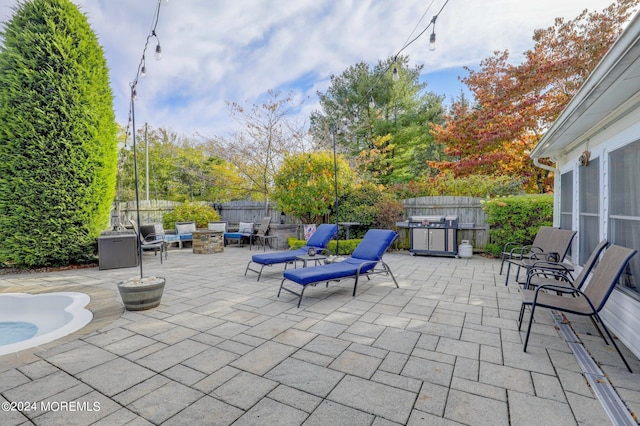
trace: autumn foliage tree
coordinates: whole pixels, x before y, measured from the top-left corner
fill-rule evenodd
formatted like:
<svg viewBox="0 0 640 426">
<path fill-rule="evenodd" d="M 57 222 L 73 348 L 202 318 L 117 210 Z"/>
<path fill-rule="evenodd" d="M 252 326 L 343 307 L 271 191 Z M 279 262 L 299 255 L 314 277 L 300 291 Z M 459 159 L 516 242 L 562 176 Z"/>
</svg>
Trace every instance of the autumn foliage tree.
<svg viewBox="0 0 640 426">
<path fill-rule="evenodd" d="M 275 186 L 272 196 L 284 213 L 300 218 L 305 223 L 321 223 L 326 216 L 331 212 L 335 204 L 336 196 L 334 165 L 334 157 L 329 151 L 295 154 L 286 156 L 285 160 L 275 176 Z M 342 194 L 353 184 L 355 177 L 345 160 L 341 156 L 337 156 L 335 165 L 337 173 L 338 194 Z"/>
<path fill-rule="evenodd" d="M 431 127 L 435 140 L 445 146 L 445 152 L 453 157 L 455 161 L 429 162 L 429 165 L 443 171 L 452 171 L 456 177 L 475 174 L 495 176 L 508 175 L 522 178 L 527 192 L 544 192 L 550 185 L 548 172 L 534 166 L 528 155 L 545 131 L 551 125 L 619 35 L 637 5 L 637 0 L 619 0 L 600 12 L 589 12 L 585 10 L 573 20 L 556 19 L 554 25 L 534 32 L 534 47 L 524 54 L 524 61 L 517 65 L 511 64 L 508 51 L 499 52 L 482 61 L 478 70 L 467 68 L 468 76 L 461 79 L 475 96 L 473 104 L 463 98 L 455 102 L 444 124 Z"/>
</svg>

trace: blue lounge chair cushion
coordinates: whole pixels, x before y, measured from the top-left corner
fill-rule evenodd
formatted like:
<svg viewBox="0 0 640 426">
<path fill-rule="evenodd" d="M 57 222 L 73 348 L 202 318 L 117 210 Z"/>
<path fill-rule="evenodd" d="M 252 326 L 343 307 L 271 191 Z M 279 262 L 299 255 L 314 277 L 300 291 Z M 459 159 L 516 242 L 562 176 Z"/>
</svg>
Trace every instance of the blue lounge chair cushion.
<svg viewBox="0 0 640 426">
<path fill-rule="evenodd" d="M 365 235 L 363 239 L 352 253 L 351 257 L 355 259 L 370 260 L 379 261 L 387 249 L 393 242 L 397 236 L 396 232 L 380 229 L 370 229 Z"/>
<path fill-rule="evenodd" d="M 373 269 L 386 251 L 396 238 L 396 232 L 385 230 L 372 229 L 367 232 L 350 257 L 341 262 L 331 264 L 293 270 L 285 271 L 283 277 L 301 285 L 333 280 L 350 277 L 365 273 Z"/>
<path fill-rule="evenodd" d="M 245 275 L 250 270 L 257 273 L 259 282 L 264 267 L 284 263 L 286 268 L 286 264 L 290 263 L 295 261 L 297 256 L 303 255 L 307 254 L 309 246 L 320 250 L 324 249 L 337 232 L 337 225 L 333 224 L 321 224 L 307 242 L 307 245 L 299 249 L 280 252 L 259 254 L 253 255 L 246 268 Z M 262 266 L 258 269 L 251 269 L 252 262 Z"/>
<path fill-rule="evenodd" d="M 323 282 L 338 281 L 344 278 L 354 278 L 353 296 L 355 296 L 360 275 L 366 275 L 383 273 L 391 277 L 395 285 L 400 288 L 389 267 L 382 259 L 383 255 L 397 237 L 396 232 L 389 230 L 369 230 L 353 252 L 352 256 L 340 262 L 286 271 L 284 272 L 278 293 L 278 298 L 282 290 L 298 296 L 298 306 L 299 308 L 307 285 Z M 284 286 L 287 280 L 302 286 L 301 292 L 297 292 Z M 382 268 L 375 269 L 379 263 Z"/>
<path fill-rule="evenodd" d="M 336 233 L 337 228 L 335 224 L 321 224 L 307 242 L 306 246 L 296 250 L 273 253 L 265 253 L 252 256 L 252 261 L 262 265 L 270 265 L 282 263 L 291 262 L 295 260 L 297 256 L 303 255 L 307 253 L 309 247 L 313 247 L 322 249 L 326 247 L 328 243 Z"/>
<path fill-rule="evenodd" d="M 289 270 L 284 272 L 283 277 L 303 286 L 314 283 L 335 280 L 355 276 L 359 273 L 366 273 L 375 266 L 377 262 L 360 259 L 348 258 L 343 261 L 324 265 Z M 361 267 L 360 271 L 357 270 Z"/>
<path fill-rule="evenodd" d="M 280 252 L 270 253 L 257 254 L 252 256 L 252 261 L 259 264 L 266 265 L 270 265 L 289 262 L 293 262 L 297 257 L 302 255 L 307 254 L 308 247 L 304 247 L 299 249 Z"/>
</svg>

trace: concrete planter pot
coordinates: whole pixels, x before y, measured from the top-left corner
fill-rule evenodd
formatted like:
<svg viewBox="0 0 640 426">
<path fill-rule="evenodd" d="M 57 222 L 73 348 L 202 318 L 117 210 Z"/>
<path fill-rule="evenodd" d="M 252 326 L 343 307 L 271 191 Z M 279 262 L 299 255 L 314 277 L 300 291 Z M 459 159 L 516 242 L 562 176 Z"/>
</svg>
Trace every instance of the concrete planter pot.
<svg viewBox="0 0 640 426">
<path fill-rule="evenodd" d="M 166 282 L 165 278 L 157 277 L 147 277 L 143 278 L 132 278 L 117 284 L 119 292 L 126 310 L 133 311 L 137 311 L 151 309 L 156 307 L 160 304 Z"/>
</svg>

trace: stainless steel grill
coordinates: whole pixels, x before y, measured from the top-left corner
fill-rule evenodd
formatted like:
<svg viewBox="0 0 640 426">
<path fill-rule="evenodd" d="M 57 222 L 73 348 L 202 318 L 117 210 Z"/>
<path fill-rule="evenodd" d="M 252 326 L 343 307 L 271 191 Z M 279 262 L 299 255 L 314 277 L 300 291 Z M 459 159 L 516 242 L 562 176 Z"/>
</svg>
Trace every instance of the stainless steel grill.
<svg viewBox="0 0 640 426">
<path fill-rule="evenodd" d="M 411 216 L 408 223 L 410 230 L 410 254 L 439 255 L 458 256 L 457 239 L 458 216 Z"/>
</svg>

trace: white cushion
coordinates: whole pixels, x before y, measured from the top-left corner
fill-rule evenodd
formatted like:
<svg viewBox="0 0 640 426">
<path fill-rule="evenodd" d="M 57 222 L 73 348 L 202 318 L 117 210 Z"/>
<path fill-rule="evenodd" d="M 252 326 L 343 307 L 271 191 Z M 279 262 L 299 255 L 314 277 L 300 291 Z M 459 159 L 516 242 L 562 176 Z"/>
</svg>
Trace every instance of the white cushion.
<svg viewBox="0 0 640 426">
<path fill-rule="evenodd" d="M 225 222 L 221 222 L 217 223 L 209 222 L 208 225 L 208 229 L 212 231 L 221 232 L 226 232 L 226 224 Z"/>
<path fill-rule="evenodd" d="M 188 234 L 193 232 L 197 229 L 196 228 L 195 224 L 191 223 L 193 224 L 176 224 L 176 230 L 177 234 Z"/>
<path fill-rule="evenodd" d="M 155 223 L 154 226 L 154 232 L 155 236 L 160 236 L 164 235 L 164 230 L 163 225 L 159 223 Z"/>
<path fill-rule="evenodd" d="M 239 224 L 239 233 L 247 233 L 251 234 L 253 233 L 254 225 L 253 223 L 241 222 Z"/>
</svg>

